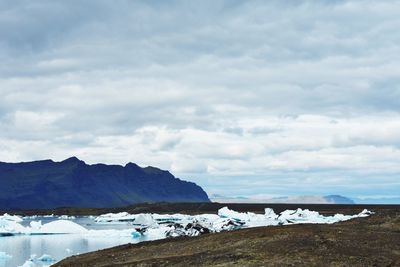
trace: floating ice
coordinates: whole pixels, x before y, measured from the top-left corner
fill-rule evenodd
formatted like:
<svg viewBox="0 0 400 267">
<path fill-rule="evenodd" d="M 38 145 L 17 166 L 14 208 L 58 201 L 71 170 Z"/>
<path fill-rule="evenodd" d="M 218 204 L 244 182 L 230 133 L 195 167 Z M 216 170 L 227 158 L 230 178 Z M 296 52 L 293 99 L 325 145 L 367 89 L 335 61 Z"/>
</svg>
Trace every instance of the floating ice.
<svg viewBox="0 0 400 267">
<path fill-rule="evenodd" d="M 58 219 L 65 220 L 72 220 L 77 218 L 74 216 L 62 215 L 58 217 Z"/>
<path fill-rule="evenodd" d="M 33 261 L 32 260 L 28 260 L 22 265 L 18 267 L 35 267 L 35 265 Z"/>
<path fill-rule="evenodd" d="M 135 218 L 133 222 L 132 223 L 133 225 L 142 226 L 142 225 L 149 226 L 155 226 L 157 225 L 157 221 L 155 220 L 151 214 L 138 214 Z"/>
<path fill-rule="evenodd" d="M 250 213 L 252 212 L 242 213 L 231 210 L 226 207 L 222 207 L 218 212 L 218 215 L 222 218 L 228 218 L 233 220 L 239 223 L 241 223 L 246 227 L 267 226 L 272 225 L 276 225 L 280 222 L 276 220 L 276 215 L 272 209 L 266 209 L 265 213 L 267 213 L 263 215 L 261 214 Z"/>
<path fill-rule="evenodd" d="M 53 257 L 47 254 L 43 254 L 42 256 L 38 258 L 38 261 L 47 262 L 55 262 L 55 259 L 51 258 Z"/>
<path fill-rule="evenodd" d="M 21 224 L 17 222 L 4 219 L 0 218 L 0 236 L 27 234 L 35 235 L 42 234 L 78 234 L 87 232 L 87 229 L 73 222 L 65 220 L 59 220 L 47 223 L 42 225 L 41 221 L 34 221 L 30 222 L 30 227 L 25 227 L 21 225 Z"/>
<path fill-rule="evenodd" d="M 7 214 L 2 215 L 4 216 L 0 216 L 0 236 L 11 235 L 17 233 L 22 232 L 26 229 L 18 222 L 21 222 L 20 218 L 17 216 L 11 216 Z"/>
<path fill-rule="evenodd" d="M 34 234 L 41 234 L 39 233 L 46 234 L 71 234 L 86 233 L 87 229 L 83 227 L 76 223 L 66 220 L 58 220 L 42 225 L 38 230 L 31 232 Z"/>
<path fill-rule="evenodd" d="M 23 221 L 22 217 L 15 215 L 10 215 L 6 213 L 4 215 L 0 216 L 0 220 L 3 220 L 16 222 L 18 223 Z"/>
<path fill-rule="evenodd" d="M 30 222 L 30 226 L 25 227 L 20 224 L 21 218 L 17 216 L 13 216 L 6 214 L 0 217 L 0 235 L 11 235 L 24 234 L 29 235 L 52 234 L 77 234 L 90 237 L 130 237 L 133 239 L 143 238 L 146 240 L 153 240 L 171 237 L 184 236 L 195 236 L 207 233 L 219 232 L 251 227 L 296 224 L 316 224 L 323 223 L 330 224 L 355 218 L 370 216 L 372 212 L 365 210 L 355 215 L 349 215 L 337 214 L 333 216 L 324 216 L 315 211 L 311 211 L 307 209 L 286 210 L 277 215 L 271 208 L 266 208 L 264 214 L 257 214 L 249 212 L 244 213 L 231 210 L 226 207 L 222 207 L 217 214 L 186 215 L 182 214 L 163 215 L 157 214 L 130 214 L 126 212 L 116 213 L 109 213 L 93 218 L 96 223 L 114 223 L 118 222 L 127 224 L 132 226 L 131 229 L 118 230 L 114 229 L 106 230 L 89 230 L 82 226 L 69 220 L 58 220 L 48 223 L 42 225 L 41 221 L 34 221 Z"/>
<path fill-rule="evenodd" d="M 122 212 L 118 213 L 109 213 L 101 215 L 95 218 L 95 222 L 101 223 L 116 222 L 125 222 L 134 221 L 137 215 L 132 215 L 126 212 Z"/>
<path fill-rule="evenodd" d="M 30 216 L 24 216 L 23 218 L 24 220 L 35 219 L 39 217 L 38 215 L 32 215 Z"/>
<path fill-rule="evenodd" d="M 140 233 L 136 231 L 132 231 L 131 234 L 132 238 L 137 239 L 135 238 L 140 238 L 141 236 L 141 234 Z"/>
</svg>

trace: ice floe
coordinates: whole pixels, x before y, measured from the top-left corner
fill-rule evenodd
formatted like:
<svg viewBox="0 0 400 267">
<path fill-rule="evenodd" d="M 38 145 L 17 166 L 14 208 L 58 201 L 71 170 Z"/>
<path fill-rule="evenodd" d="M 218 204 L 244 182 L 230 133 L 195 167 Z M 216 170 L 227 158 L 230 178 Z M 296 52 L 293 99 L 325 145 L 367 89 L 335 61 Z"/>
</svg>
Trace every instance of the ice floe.
<svg viewBox="0 0 400 267">
<path fill-rule="evenodd" d="M 43 254 L 42 256 L 37 259 L 38 261 L 52 263 L 50 262 L 55 262 L 56 260 L 51 256 L 47 254 Z"/>
<path fill-rule="evenodd" d="M 28 260 L 22 265 L 18 267 L 35 267 L 35 263 L 31 260 Z"/>
<path fill-rule="evenodd" d="M 7 214 L 0 216 L 0 235 L 30 235 L 53 234 L 76 234 L 93 237 L 131 237 L 134 239 L 143 238 L 147 240 L 151 240 L 181 236 L 195 236 L 207 233 L 219 232 L 252 227 L 297 224 L 330 224 L 355 218 L 370 216 L 372 212 L 365 210 L 355 215 L 348 215 L 338 214 L 331 216 L 324 216 L 315 211 L 311 211 L 307 209 L 286 210 L 277 215 L 271 208 L 266 208 L 264 214 L 259 214 L 248 212 L 239 212 L 232 210 L 227 207 L 223 207 L 215 214 L 183 215 L 185 214 L 130 214 L 126 212 L 104 214 L 92 219 L 97 223 L 105 224 L 110 223 L 125 223 L 130 225 L 129 229 L 90 230 L 70 220 L 58 219 L 54 221 L 44 224 L 40 221 L 31 221 L 29 226 L 22 226 L 22 218 L 18 216 L 14 216 Z"/>
<path fill-rule="evenodd" d="M 73 220 L 77 218 L 74 216 L 62 215 L 58 217 L 58 219 L 65 220 Z"/>
<path fill-rule="evenodd" d="M 95 222 L 100 223 L 119 222 L 125 222 L 134 221 L 137 216 L 138 215 L 133 214 L 133 215 L 126 212 L 122 212 L 118 213 L 109 213 L 101 215 L 95 218 Z"/>
<path fill-rule="evenodd" d="M 15 215 L 10 215 L 6 213 L 4 215 L 0 216 L 1 219 L 4 220 L 9 221 L 16 222 L 18 223 L 23 221 L 23 218 L 19 216 Z"/>
<path fill-rule="evenodd" d="M 311 211 L 307 209 L 285 210 L 278 215 L 270 208 L 266 208 L 264 214 L 259 214 L 248 212 L 244 213 L 231 210 L 227 207 L 223 207 L 215 214 L 188 215 L 178 214 L 171 215 L 165 214 L 131 214 L 124 212 L 115 214 L 111 213 L 98 216 L 94 221 L 103 223 L 128 222 L 140 233 L 152 240 L 156 239 L 180 236 L 195 236 L 205 233 L 226 231 L 244 228 L 264 226 L 286 225 L 293 224 L 330 224 L 355 218 L 368 216 L 373 213 L 365 209 L 360 214 L 350 215 L 337 214 L 333 216 L 324 216 L 315 211 Z"/>
<path fill-rule="evenodd" d="M 30 222 L 30 226 L 25 227 L 20 224 L 16 222 L 4 221 L 0 219 L 0 236 L 9 235 L 20 235 L 24 234 L 29 235 L 52 234 L 78 234 L 82 233 L 87 232 L 87 229 L 77 224 L 70 221 L 64 220 L 58 220 L 44 224 L 42 225 L 41 221 L 34 221 Z"/>
<path fill-rule="evenodd" d="M 41 257 L 37 258 L 36 259 L 36 255 L 31 255 L 30 259 L 26 260 L 23 265 L 19 266 L 20 267 L 35 267 L 39 266 L 43 267 L 47 267 L 55 263 L 56 261 L 56 260 L 52 258 L 52 256 L 45 254 L 44 253 Z"/>
<path fill-rule="evenodd" d="M 36 264 L 34 262 L 36 259 L 36 254 L 32 254 L 28 260 L 26 260 L 24 264 L 18 267 L 35 267 Z"/>
</svg>

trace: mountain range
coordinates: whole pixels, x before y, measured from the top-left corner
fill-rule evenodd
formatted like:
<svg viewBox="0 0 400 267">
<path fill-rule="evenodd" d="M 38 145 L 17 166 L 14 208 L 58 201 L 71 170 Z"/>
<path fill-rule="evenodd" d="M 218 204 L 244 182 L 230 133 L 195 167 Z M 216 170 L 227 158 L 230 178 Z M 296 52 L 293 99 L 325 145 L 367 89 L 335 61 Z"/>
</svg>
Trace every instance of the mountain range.
<svg viewBox="0 0 400 267">
<path fill-rule="evenodd" d="M 72 157 L 60 162 L 50 160 L 16 163 L 10 163 L 0 162 L 0 209 L 27 209 L 69 207 L 116 207 L 145 202 L 209 202 L 209 198 L 204 190 L 194 183 L 181 180 L 173 176 L 170 172 L 153 167 L 147 167 L 143 168 L 133 163 L 129 163 L 124 166 L 100 164 L 89 165 L 75 157 Z"/>
<path fill-rule="evenodd" d="M 335 195 L 319 196 L 315 195 L 295 196 L 270 197 L 229 197 L 217 194 L 214 194 L 210 197 L 213 202 L 226 203 L 285 203 L 290 204 L 294 203 L 313 204 L 355 204 L 355 202 L 350 198 L 339 195 Z"/>
</svg>

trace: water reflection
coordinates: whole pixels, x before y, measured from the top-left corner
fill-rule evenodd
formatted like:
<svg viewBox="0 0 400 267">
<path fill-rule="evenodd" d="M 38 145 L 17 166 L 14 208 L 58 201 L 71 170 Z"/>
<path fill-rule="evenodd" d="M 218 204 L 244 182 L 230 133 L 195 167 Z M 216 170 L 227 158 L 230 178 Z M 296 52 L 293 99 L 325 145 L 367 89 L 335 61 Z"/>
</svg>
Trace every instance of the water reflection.
<svg viewBox="0 0 400 267">
<path fill-rule="evenodd" d="M 133 239 L 130 237 L 82 237 L 81 235 L 73 234 L 66 234 L 64 235 L 45 235 L 25 236 L 27 235 L 16 236 L 0 237 L 0 251 L 12 256 L 12 258 L 7 260 L 6 259 L 0 260 L 0 267 L 11 267 L 20 266 L 34 254 L 38 257 L 42 256 L 44 254 L 48 254 L 58 261 L 69 256 L 88 252 L 124 244 L 131 243 L 136 243 L 142 240 L 138 239 Z M 73 221 L 89 229 L 95 229 L 99 230 L 108 229 L 127 229 L 132 227 L 127 224 L 96 224 L 92 219 L 86 218 L 78 218 Z M 32 220 L 42 220 L 43 224 L 58 219 L 56 218 L 36 218 Z M 37 266 L 48 266 L 49 264 L 36 261 Z M 24 221 L 24 225 L 28 225 L 31 220 Z"/>
</svg>

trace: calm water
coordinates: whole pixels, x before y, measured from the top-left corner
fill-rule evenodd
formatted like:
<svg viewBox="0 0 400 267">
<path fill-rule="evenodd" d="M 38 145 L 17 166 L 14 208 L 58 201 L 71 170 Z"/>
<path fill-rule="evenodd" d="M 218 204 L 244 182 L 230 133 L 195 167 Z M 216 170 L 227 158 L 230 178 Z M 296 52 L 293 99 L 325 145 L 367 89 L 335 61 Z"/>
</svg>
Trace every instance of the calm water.
<svg viewBox="0 0 400 267">
<path fill-rule="evenodd" d="M 0 251 L 12 256 L 10 260 L 5 261 L 0 259 L 0 267 L 11 267 L 20 266 L 34 254 L 39 257 L 45 254 L 51 255 L 54 259 L 58 261 L 69 256 L 97 250 L 129 243 L 136 243 L 143 240 L 134 239 L 130 237 L 83 237 L 79 235 L 69 234 L 63 235 L 44 235 L 28 236 L 24 235 L 20 236 L 0 237 Z M 98 230 L 109 229 L 128 229 L 133 228 L 127 224 L 97 224 L 90 218 L 84 217 L 70 220 L 81 225 L 88 229 L 94 229 Z M 41 220 L 43 224 L 59 218 L 47 218 L 39 217 L 32 220 L 36 221 Z M 49 266 L 49 263 L 41 263 L 37 261 L 37 266 Z M 24 220 L 23 225 L 29 225 L 31 220 Z"/>
</svg>

